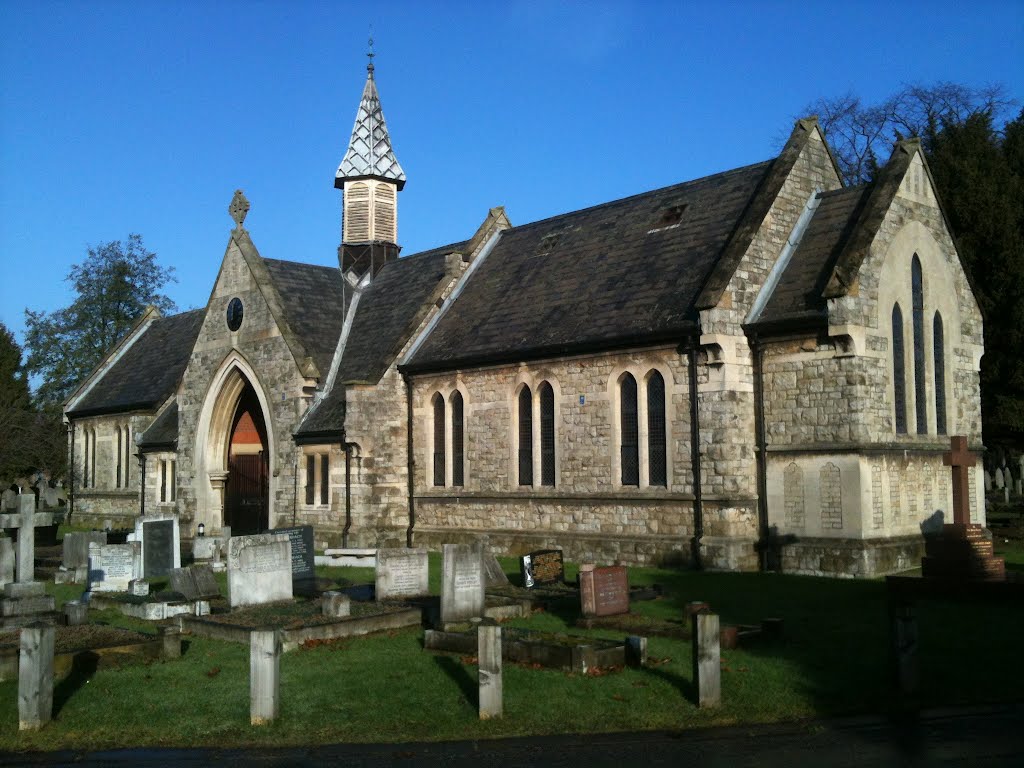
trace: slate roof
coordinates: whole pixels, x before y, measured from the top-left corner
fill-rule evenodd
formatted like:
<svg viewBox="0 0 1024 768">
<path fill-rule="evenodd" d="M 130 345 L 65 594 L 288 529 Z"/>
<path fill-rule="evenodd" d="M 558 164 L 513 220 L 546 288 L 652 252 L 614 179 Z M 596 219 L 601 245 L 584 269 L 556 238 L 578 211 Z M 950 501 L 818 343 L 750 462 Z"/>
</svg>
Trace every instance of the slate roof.
<svg viewBox="0 0 1024 768">
<path fill-rule="evenodd" d="M 174 394 L 188 361 L 205 314 L 205 309 L 198 309 L 155 320 L 67 414 L 77 417 L 155 408 Z"/>
<path fill-rule="evenodd" d="M 390 262 L 381 269 L 360 297 L 333 387 L 307 415 L 296 433 L 297 439 L 308 441 L 318 438 L 336 438 L 341 436 L 345 415 L 345 382 L 377 383 L 425 317 L 431 297 L 448 279 L 445 267 L 446 254 L 463 253 L 469 242 L 460 242 L 416 254 Z"/>
<path fill-rule="evenodd" d="M 269 274 L 281 298 L 286 318 L 291 328 L 314 360 L 323 377 L 327 376 L 344 321 L 345 312 L 353 291 L 338 268 L 271 259 L 263 259 Z"/>
<path fill-rule="evenodd" d="M 406 178 L 392 148 L 375 82 L 372 63 L 367 67 L 368 75 L 356 117 L 348 149 L 337 171 L 335 186 L 339 187 L 343 180 L 372 177 L 396 181 L 399 191 L 405 186 Z"/>
<path fill-rule="evenodd" d="M 411 371 L 442 370 L 463 365 L 513 361 L 677 339 L 694 329 L 697 317 L 694 304 L 729 239 L 773 163 L 768 161 L 503 231 L 493 251 L 466 282 L 461 295 L 453 302 L 407 367 Z"/>
<path fill-rule="evenodd" d="M 798 245 L 763 310 L 753 325 L 764 328 L 808 321 L 814 322 L 827 319 L 827 307 L 823 292 L 840 253 L 850 236 L 871 190 L 870 184 L 818 193 L 819 203 Z"/>
<path fill-rule="evenodd" d="M 178 410 L 177 401 L 173 400 L 170 404 L 145 431 L 137 444 L 141 451 L 152 451 L 162 449 L 172 449 L 176 447 L 178 435 Z"/>
</svg>

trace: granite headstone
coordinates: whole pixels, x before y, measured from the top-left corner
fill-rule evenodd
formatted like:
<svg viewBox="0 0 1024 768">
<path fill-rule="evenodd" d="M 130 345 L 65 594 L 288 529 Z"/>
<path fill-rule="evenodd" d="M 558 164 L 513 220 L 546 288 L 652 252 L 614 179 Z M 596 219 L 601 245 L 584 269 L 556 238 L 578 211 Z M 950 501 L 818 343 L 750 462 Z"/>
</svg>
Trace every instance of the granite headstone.
<svg viewBox="0 0 1024 768">
<path fill-rule="evenodd" d="M 180 548 L 180 531 L 177 513 L 157 513 L 136 518 L 135 527 L 135 540 L 142 543 L 142 571 L 145 578 L 161 578 L 167 576 L 173 569 L 181 567 Z"/>
<path fill-rule="evenodd" d="M 564 564 L 561 550 L 541 550 L 525 555 L 521 559 L 521 573 L 524 587 L 529 588 L 545 584 L 561 583 L 564 579 Z"/>
<path fill-rule="evenodd" d="M 314 538 L 313 526 L 308 525 L 294 527 L 274 528 L 273 533 L 288 535 L 291 545 L 291 563 L 293 583 L 293 592 L 300 594 L 309 594 L 314 590 L 316 585 Z"/>
<path fill-rule="evenodd" d="M 623 566 L 611 566 L 594 568 L 580 572 L 581 609 L 584 616 L 605 616 L 629 613 L 629 590 L 627 569 Z"/>
</svg>

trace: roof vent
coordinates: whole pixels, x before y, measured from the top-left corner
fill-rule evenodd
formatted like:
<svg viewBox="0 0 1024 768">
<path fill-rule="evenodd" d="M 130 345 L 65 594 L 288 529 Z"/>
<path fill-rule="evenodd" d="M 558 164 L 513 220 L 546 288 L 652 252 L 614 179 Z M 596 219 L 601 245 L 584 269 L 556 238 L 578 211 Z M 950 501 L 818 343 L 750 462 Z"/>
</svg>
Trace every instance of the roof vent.
<svg viewBox="0 0 1024 768">
<path fill-rule="evenodd" d="M 659 218 L 654 228 L 648 231 L 649 234 L 678 226 L 687 207 L 686 203 L 671 203 L 661 209 Z"/>
</svg>

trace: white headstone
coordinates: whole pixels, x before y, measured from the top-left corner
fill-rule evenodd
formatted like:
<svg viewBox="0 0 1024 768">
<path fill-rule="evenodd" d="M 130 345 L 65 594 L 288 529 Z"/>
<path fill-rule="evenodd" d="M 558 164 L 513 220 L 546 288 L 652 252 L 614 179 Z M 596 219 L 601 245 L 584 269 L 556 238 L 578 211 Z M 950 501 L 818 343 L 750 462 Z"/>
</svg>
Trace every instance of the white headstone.
<svg viewBox="0 0 1024 768">
<path fill-rule="evenodd" d="M 141 578 L 140 542 L 130 542 L 125 544 L 105 544 L 89 543 L 89 592 L 128 592 L 131 581 Z"/>
<path fill-rule="evenodd" d="M 232 608 L 247 605 L 252 605 L 291 599 L 293 595 L 292 586 L 291 545 L 288 535 L 260 534 L 256 535 L 232 537 L 229 541 L 227 563 L 229 601 Z"/>
<path fill-rule="evenodd" d="M 447 544 L 443 545 L 441 612 L 441 623 L 456 623 L 483 616 L 485 605 L 485 584 L 481 544 L 477 543 L 469 545 Z"/>
<path fill-rule="evenodd" d="M 377 600 L 427 595 L 429 591 L 428 582 L 428 554 L 426 549 L 395 548 L 377 550 L 375 594 Z"/>
</svg>

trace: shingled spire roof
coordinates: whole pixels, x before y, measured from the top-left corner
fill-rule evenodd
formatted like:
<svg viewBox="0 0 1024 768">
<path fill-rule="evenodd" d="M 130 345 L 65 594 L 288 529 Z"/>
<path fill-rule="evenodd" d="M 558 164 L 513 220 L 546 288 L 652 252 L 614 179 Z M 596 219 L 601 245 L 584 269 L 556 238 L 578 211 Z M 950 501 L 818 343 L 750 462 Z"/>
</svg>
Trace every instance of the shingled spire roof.
<svg viewBox="0 0 1024 768">
<path fill-rule="evenodd" d="M 399 192 L 404 187 L 406 177 L 393 151 L 374 78 L 374 66 L 372 62 L 367 67 L 368 75 L 355 121 L 348 149 L 337 171 L 335 187 L 341 189 L 344 181 L 361 178 L 377 178 L 396 182 Z"/>
</svg>

